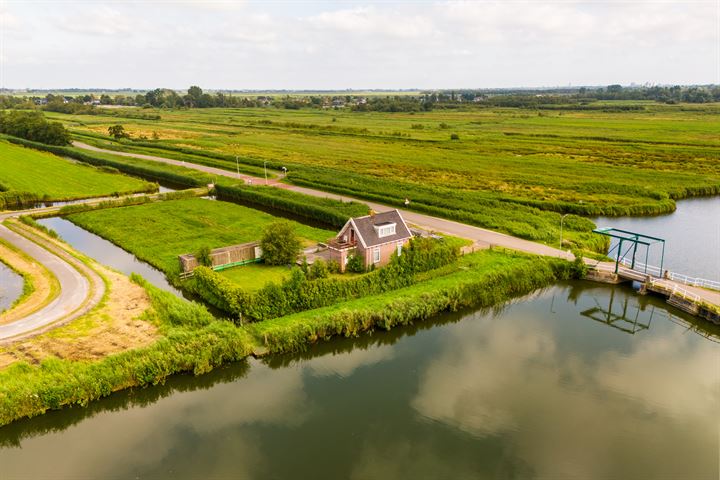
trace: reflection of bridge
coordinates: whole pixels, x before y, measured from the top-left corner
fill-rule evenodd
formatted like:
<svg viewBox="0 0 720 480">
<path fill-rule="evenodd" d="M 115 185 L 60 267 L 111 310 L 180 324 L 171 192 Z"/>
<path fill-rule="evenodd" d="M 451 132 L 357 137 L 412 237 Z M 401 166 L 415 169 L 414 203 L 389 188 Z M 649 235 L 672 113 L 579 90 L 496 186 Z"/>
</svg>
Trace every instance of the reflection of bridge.
<svg viewBox="0 0 720 480">
<path fill-rule="evenodd" d="M 590 264 L 591 270 L 589 278 L 593 280 L 610 283 L 619 283 L 629 281 L 640 282 L 640 293 L 644 294 L 649 291 L 665 296 L 670 304 L 684 311 L 720 325 L 720 282 L 691 277 L 662 269 L 662 256 L 660 268 L 637 261 L 638 247 L 645 247 L 646 262 L 651 245 L 660 243 L 664 252 L 664 240 L 633 232 L 610 228 L 596 229 L 595 232 L 618 240 L 617 245 L 610 250 L 609 255 L 617 248 L 615 263 L 599 262 Z M 628 248 L 623 253 L 623 244 Z"/>
<path fill-rule="evenodd" d="M 649 318 L 646 322 L 641 321 L 640 316 L 641 308 L 639 305 L 635 307 L 635 313 L 632 317 L 632 312 L 628 313 L 628 307 L 629 297 L 625 295 L 622 301 L 620 312 L 616 312 L 614 308 L 615 298 L 615 290 L 611 290 L 608 308 L 604 308 L 595 300 L 597 306 L 581 312 L 580 314 L 598 322 L 603 323 L 622 331 L 630 334 L 634 334 L 640 331 L 649 329 L 654 313 L 654 305 Z"/>
</svg>

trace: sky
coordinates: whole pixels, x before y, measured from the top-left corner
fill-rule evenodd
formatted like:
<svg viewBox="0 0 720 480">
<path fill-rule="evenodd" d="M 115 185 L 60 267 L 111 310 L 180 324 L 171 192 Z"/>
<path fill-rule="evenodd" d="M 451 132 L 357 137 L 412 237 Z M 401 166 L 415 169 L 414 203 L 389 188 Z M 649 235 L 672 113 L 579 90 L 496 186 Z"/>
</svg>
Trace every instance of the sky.
<svg viewBox="0 0 720 480">
<path fill-rule="evenodd" d="M 645 0 L 623 1 L 522 0 L 498 1 L 344 1 L 158 0 L 72 1 L 0 0 L 0 88 L 185 88 L 195 84 L 207 89 L 422 89 L 565 86 L 623 84 L 697 84 L 720 83 L 720 0 L 683 1 Z"/>
</svg>

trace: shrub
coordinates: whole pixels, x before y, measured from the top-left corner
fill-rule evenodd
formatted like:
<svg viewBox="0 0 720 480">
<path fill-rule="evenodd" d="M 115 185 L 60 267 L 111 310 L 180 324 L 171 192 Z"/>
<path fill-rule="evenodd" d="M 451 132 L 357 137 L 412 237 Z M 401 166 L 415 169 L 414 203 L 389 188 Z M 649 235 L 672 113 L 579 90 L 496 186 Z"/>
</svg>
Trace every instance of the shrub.
<svg viewBox="0 0 720 480">
<path fill-rule="evenodd" d="M 210 267 L 212 266 L 211 251 L 210 247 L 206 246 L 202 246 L 199 250 L 196 255 L 196 257 L 198 264 L 203 266 Z"/>
<path fill-rule="evenodd" d="M 450 135 L 450 139 L 453 140 L 459 140 L 460 138 L 458 134 L 456 133 L 454 133 Z"/>
<path fill-rule="evenodd" d="M 311 280 L 327 278 L 329 275 L 329 271 L 328 267 L 326 263 L 323 259 L 316 259 L 316 261 L 308 268 L 307 273 L 307 278 Z"/>
<path fill-rule="evenodd" d="M 263 251 L 263 260 L 269 265 L 285 265 L 294 263 L 296 261 L 301 248 L 301 242 L 294 229 L 293 225 L 286 221 L 278 221 L 270 224 L 265 227 L 261 241 L 261 247 Z"/>
<path fill-rule="evenodd" d="M 49 145 L 55 145 L 62 146 L 70 143 L 70 134 L 60 122 L 50 122 L 39 112 L 12 111 L 8 113 L 0 112 L 0 133 L 22 138 L 27 140 L 39 142 Z"/>
<path fill-rule="evenodd" d="M 365 272 L 365 267 L 363 259 L 360 255 L 354 254 L 348 258 L 348 261 L 346 267 L 348 271 L 356 273 L 361 273 Z"/>
</svg>

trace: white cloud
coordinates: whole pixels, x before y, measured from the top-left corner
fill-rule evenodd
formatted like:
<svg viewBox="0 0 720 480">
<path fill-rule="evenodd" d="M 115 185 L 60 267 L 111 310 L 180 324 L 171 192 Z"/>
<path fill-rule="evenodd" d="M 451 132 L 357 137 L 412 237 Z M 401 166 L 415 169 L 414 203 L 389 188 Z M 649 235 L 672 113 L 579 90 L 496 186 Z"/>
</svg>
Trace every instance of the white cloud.
<svg viewBox="0 0 720 480">
<path fill-rule="evenodd" d="M 276 3 L 217 1 L 158 1 L 67 4 L 12 3 L 7 7 L 5 53 L 7 59 L 6 84 L 19 87 L 94 86 L 100 87 L 127 86 L 145 88 L 163 85 L 180 88 L 197 83 L 207 88 L 425 88 L 627 83 L 695 83 L 720 82 L 717 72 L 717 10 L 713 2 L 491 2 L 458 1 L 357 5 L 350 2 Z M 26 57 L 55 65 L 52 75 L 43 75 L 25 61 Z"/>
</svg>

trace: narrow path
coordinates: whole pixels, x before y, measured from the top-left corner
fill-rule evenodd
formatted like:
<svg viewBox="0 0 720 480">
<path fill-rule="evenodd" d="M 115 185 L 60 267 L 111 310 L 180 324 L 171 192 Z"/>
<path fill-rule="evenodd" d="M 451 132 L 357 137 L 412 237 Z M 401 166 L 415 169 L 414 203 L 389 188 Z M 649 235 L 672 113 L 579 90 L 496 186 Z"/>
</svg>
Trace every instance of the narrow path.
<svg viewBox="0 0 720 480">
<path fill-rule="evenodd" d="M 572 253 L 548 246 L 497 232 L 466 224 L 406 210 L 400 210 L 404 218 L 409 222 L 425 229 L 472 240 L 479 247 L 497 246 L 539 255 L 555 257 L 571 261 L 575 258 Z M 217 168 L 179 161 L 157 156 L 113 151 L 92 146 L 81 142 L 76 141 L 72 144 L 77 147 L 93 151 L 143 159 L 176 165 L 220 176 L 247 181 L 250 180 L 257 185 L 265 184 L 265 179 L 237 173 Z M 304 187 L 285 184 L 275 180 L 268 183 L 268 185 L 293 191 L 316 197 L 333 199 L 345 201 L 359 201 L 365 203 L 372 209 L 378 211 L 389 210 L 395 208 L 381 204 Z M 720 307 L 720 294 L 705 289 L 689 286 L 676 282 L 668 281 L 687 291 L 697 295 L 706 302 Z M 605 270 L 615 267 L 613 263 L 585 259 L 586 263 Z"/>
<path fill-rule="evenodd" d="M 406 210 L 400 210 L 404 218 L 409 222 L 429 230 L 469 239 L 482 246 L 499 246 L 535 254 L 556 257 L 571 260 L 575 257 L 571 253 L 533 242 L 482 228 Z M 159 162 L 183 167 L 211 174 L 244 181 L 250 180 L 256 185 L 265 184 L 265 179 L 208 166 L 189 163 L 157 156 L 115 151 L 92 146 L 82 142 L 74 141 L 73 146 L 92 151 Z M 303 187 L 285 184 L 273 179 L 268 185 L 293 191 L 316 197 L 348 201 L 357 201 L 365 203 L 372 209 L 378 211 L 383 211 L 395 208 L 377 203 Z"/>
<path fill-rule="evenodd" d="M 43 308 L 19 320 L 0 326 L 0 343 L 36 334 L 70 321 L 86 313 L 101 301 L 105 291 L 105 284 L 98 275 L 59 247 L 38 237 L 31 240 L 9 229 L 1 223 L 9 216 L 0 216 L 0 237 L 46 267 L 60 282 L 60 294 Z"/>
</svg>

